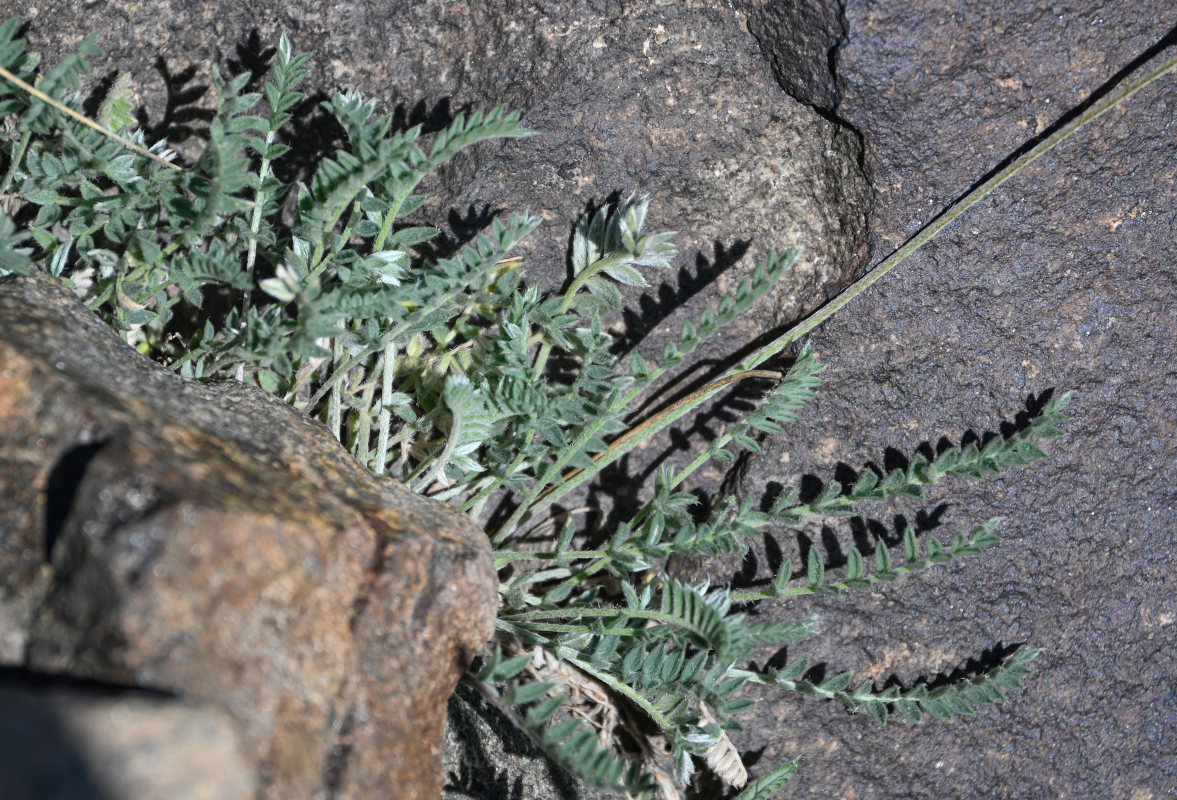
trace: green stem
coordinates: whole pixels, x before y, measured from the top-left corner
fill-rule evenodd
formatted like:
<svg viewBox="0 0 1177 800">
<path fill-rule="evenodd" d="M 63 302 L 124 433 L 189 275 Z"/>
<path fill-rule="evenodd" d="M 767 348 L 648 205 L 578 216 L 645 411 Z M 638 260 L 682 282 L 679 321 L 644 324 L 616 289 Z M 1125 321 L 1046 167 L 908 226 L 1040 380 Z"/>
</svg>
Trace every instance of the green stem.
<svg viewBox="0 0 1177 800">
<path fill-rule="evenodd" d="M 733 604 L 743 603 L 779 597 L 800 596 L 816 594 L 819 587 L 806 586 L 802 587 L 794 587 L 781 590 L 771 590 L 733 593 L 730 599 Z"/>
<path fill-rule="evenodd" d="M 641 636 L 642 631 L 629 628 L 615 628 L 607 627 L 598 629 L 582 625 L 561 624 L 555 623 L 521 623 L 514 621 L 517 625 L 528 630 L 547 633 L 566 633 L 611 635 L 631 637 Z"/>
<path fill-rule="evenodd" d="M 407 187 L 401 190 L 390 205 L 385 215 L 379 232 L 373 243 L 372 252 L 381 252 L 384 248 L 384 244 L 404 203 L 416 188 L 420 181 L 419 177 Z"/>
<path fill-rule="evenodd" d="M 544 609 L 503 615 L 504 620 L 517 624 L 524 624 L 534 621 L 553 619 L 582 618 L 625 617 L 648 620 L 689 630 L 702 636 L 703 632 L 683 624 L 683 618 L 670 613 L 646 609 L 638 609 L 619 607 L 597 607 L 595 608 L 560 608 Z"/>
<path fill-rule="evenodd" d="M 351 447 L 352 453 L 358 461 L 366 466 L 370 466 L 371 449 L 371 436 L 373 421 L 371 410 L 375 394 L 376 384 L 369 375 L 358 382 L 364 387 L 360 398 L 359 413 Z M 380 363 L 379 358 L 375 368 L 379 368 Z"/>
<path fill-rule="evenodd" d="M 832 300 L 776 339 L 763 347 L 742 363 L 732 368 L 731 372 L 753 368 L 774 356 L 821 324 L 910 256 L 973 206 L 1049 151 L 1079 130 L 1177 66 L 1177 54 L 1166 61 L 1104 97 L 971 191 L 930 222 L 906 243 Z"/>
<path fill-rule="evenodd" d="M 342 386 L 338 382 L 332 386 L 329 399 L 327 425 L 331 433 L 337 440 L 341 441 L 342 398 Z M 341 338 L 336 338 L 333 343 L 333 363 L 337 365 L 341 362 L 344 356 L 344 349 Z"/>
<path fill-rule="evenodd" d="M 479 506 L 485 499 L 505 482 L 505 477 L 496 477 L 492 482 L 463 504 L 462 510 L 468 512 Z M 524 452 L 531 443 L 535 435 L 535 430 L 531 429 L 528 433 L 525 441 L 519 449 L 519 453 L 506 472 L 507 476 L 513 475 L 520 467 L 524 460 Z"/>
<path fill-rule="evenodd" d="M 388 398 L 392 396 L 395 371 L 395 359 L 396 347 L 395 343 L 388 341 L 380 358 L 377 367 L 381 374 L 381 409 L 378 416 L 378 442 L 375 463 L 373 468 L 377 475 L 383 474 L 387 468 L 387 462 L 391 422 L 391 411 L 388 404 Z"/>
<path fill-rule="evenodd" d="M 583 272 L 575 277 L 565 294 L 560 309 L 560 314 L 566 313 L 571 306 L 576 294 L 580 291 L 588 280 L 602 270 L 624 262 L 626 259 L 624 254 L 600 259 Z M 551 341 L 545 341 L 541 346 L 533 366 L 533 374 L 539 379 L 542 375 L 543 370 L 554 346 Z"/>
<path fill-rule="evenodd" d="M 617 255 L 600 258 L 581 273 L 575 277 L 565 294 L 561 306 L 561 313 L 565 313 L 571 306 L 575 296 L 592 277 L 604 270 L 627 261 L 631 256 L 624 252 Z"/>
<path fill-rule="evenodd" d="M 797 691 L 802 685 L 808 689 L 807 693 L 822 699 L 833 699 L 842 696 L 849 696 L 845 691 L 837 691 L 823 690 L 819 686 L 806 681 L 794 681 L 768 677 L 760 673 L 738 668 L 733 668 L 726 674 L 730 678 L 743 678 L 751 682 L 765 685 L 778 686 Z"/>
<path fill-rule="evenodd" d="M 15 147 L 10 158 L 10 162 L 2 183 L 0 186 L 0 194 L 6 193 L 17 168 L 22 160 L 32 137 L 31 131 L 26 131 Z"/>
<path fill-rule="evenodd" d="M 257 251 L 257 234 L 260 227 L 266 196 L 262 187 L 270 168 L 270 158 L 263 156 L 258 173 L 259 181 L 250 222 L 250 230 L 252 235 L 248 244 L 245 267 L 247 280 L 247 285 L 243 292 L 242 305 L 242 327 L 246 326 L 248 319 L 248 312 L 250 305 Z M 265 147 L 267 153 L 272 145 L 276 134 L 276 130 L 271 130 L 266 134 Z M 237 380 L 242 381 L 244 377 L 244 362 L 237 366 L 236 374 Z"/>
<path fill-rule="evenodd" d="M 161 164 L 166 168 L 178 171 L 182 171 L 179 166 L 165 160 L 146 149 L 129 141 L 104 127 L 24 81 L 7 69 L 0 67 L 0 76 L 16 85 L 29 94 L 87 126 L 118 142 L 124 146 L 136 152 Z"/>
<path fill-rule="evenodd" d="M 406 330 L 428 314 L 454 304 L 455 299 L 478 275 L 474 277 L 466 285 L 447 294 L 441 301 L 417 308 L 409 317 L 403 320 L 388 331 L 380 335 L 379 340 L 387 343 L 396 341 Z M 313 409 L 330 390 L 335 383 L 342 379 L 343 374 L 385 346 L 376 344 L 364 348 L 352 356 L 343 366 L 324 381 L 312 396 L 306 405 L 306 409 Z M 386 323 L 391 323 L 391 319 L 386 319 Z"/>
<path fill-rule="evenodd" d="M 579 559 L 602 558 L 608 555 L 606 550 L 585 550 L 583 551 L 567 551 L 557 554 L 553 552 L 530 553 L 516 551 L 496 552 L 494 557 L 496 569 L 509 563 L 520 560 L 555 560 L 556 558 L 574 560 Z"/>
</svg>

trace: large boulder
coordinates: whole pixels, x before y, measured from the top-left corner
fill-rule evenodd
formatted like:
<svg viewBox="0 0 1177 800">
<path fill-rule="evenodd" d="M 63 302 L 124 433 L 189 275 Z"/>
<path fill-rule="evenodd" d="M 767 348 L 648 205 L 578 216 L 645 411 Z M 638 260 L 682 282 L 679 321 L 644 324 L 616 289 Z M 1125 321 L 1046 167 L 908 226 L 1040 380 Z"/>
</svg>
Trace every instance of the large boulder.
<svg viewBox="0 0 1177 800">
<path fill-rule="evenodd" d="M 1177 582 L 1170 564 L 1177 519 L 1174 492 L 1177 320 L 1173 116 L 1177 101 L 1177 76 L 1169 75 L 1053 151 L 961 219 L 813 336 L 819 357 L 830 365 L 816 403 L 749 468 L 742 490 L 756 497 L 773 482 L 792 485 L 807 473 L 829 480 L 840 461 L 855 469 L 888 461 L 888 447 L 910 456 L 919 444 L 994 431 L 1023 411 L 1027 396 L 1074 391 L 1068 436 L 1051 444 L 1052 460 L 972 486 L 955 482 L 933 493 L 924 518 L 917 503 L 872 508 L 877 527 L 829 525 L 809 537 L 831 557 L 882 534 L 895 537 L 897 515 L 941 537 L 997 514 L 1004 543 L 973 559 L 869 593 L 779 605 L 782 617 L 817 613 L 824 634 L 812 649 L 829 674 L 846 668 L 878 685 L 971 674 L 1017 646 L 1043 648 L 1025 694 L 956 722 L 880 726 L 833 705 L 765 692 L 736 744 L 770 764 L 801 755 L 803 768 L 787 796 L 801 798 L 1156 798 L 1177 796 L 1177 704 L 1173 648 Z M 836 113 L 862 132 L 877 200 L 871 218 L 873 261 L 881 258 L 1030 139 L 1085 99 L 1170 31 L 1172 3 L 939 2 L 882 0 L 846 4 L 847 37 L 836 64 L 843 99 Z M 760 578 L 781 552 L 797 557 L 798 533 L 781 530 L 755 553 Z"/>
<path fill-rule="evenodd" d="M 495 213 L 531 209 L 547 222 L 526 245 L 525 279 L 555 290 L 568 280 L 566 254 L 572 227 L 585 209 L 630 192 L 651 195 L 649 226 L 679 230 L 677 273 L 651 276 L 657 289 L 628 291 L 618 328 L 627 343 L 654 353 L 705 305 L 734 289 L 771 250 L 797 246 L 803 253 L 791 276 L 720 339 L 699 350 L 683 392 L 707 378 L 742 345 L 821 303 L 864 262 L 869 188 L 863 171 L 861 138 L 828 114 L 834 86 L 827 55 L 841 27 L 837 12 L 817 2 L 792 10 L 753 3 L 657 3 L 628 5 L 592 0 L 546 4 L 501 0 L 471 6 L 439 0 L 371 4 L 304 2 L 111 4 L 97 15 L 64 0 L 18 0 L 9 11 L 29 20 L 28 37 L 50 62 L 94 29 L 104 56 L 94 61 L 97 76 L 130 71 L 147 128 L 195 155 L 213 102 L 206 75 L 210 67 L 260 70 L 282 31 L 289 34 L 296 49 L 315 53 L 308 88 L 318 95 L 352 84 L 407 121 L 435 130 L 459 110 L 503 105 L 523 111 L 523 123 L 540 134 L 530 139 L 480 147 L 456 160 L 428 187 L 435 200 L 420 213 L 432 223 L 445 221 L 455 239 Z M 467 704 L 465 734 L 452 737 L 447 771 L 460 785 L 495 786 L 503 771 L 493 766 L 477 767 L 488 730 L 473 723 L 490 712 Z M 523 783 L 529 797 L 567 796 L 533 752 Z M 333 142 L 315 137 L 332 128 L 301 119 L 297 131 L 302 147 L 326 151 Z M 664 448 L 651 447 L 626 463 L 633 472 L 645 473 Z M 786 20 L 798 38 L 773 44 L 761 34 Z M 714 470 L 703 477 L 713 489 L 723 476 Z M 516 745 L 493 746 L 488 751 L 518 753 Z"/>
<path fill-rule="evenodd" d="M 18 676 L 47 676 L 149 690 L 222 709 L 234 720 L 258 798 L 437 797 L 441 788 L 441 749 L 447 699 L 469 661 L 490 635 L 497 608 L 497 584 L 487 537 L 463 514 L 364 470 L 320 426 L 271 396 L 237 383 L 191 383 L 138 355 L 52 277 L 37 274 L 0 280 L 0 617 L 5 626 L 0 662 Z"/>
<path fill-rule="evenodd" d="M 790 277 L 725 339 L 699 354 L 713 360 L 730 356 L 735 347 L 802 313 L 841 286 L 864 259 L 870 190 L 861 166 L 862 140 L 823 111 L 832 91 L 825 50 L 837 29 L 837 17 L 815 7 L 791 13 L 754 3 L 668 2 L 622 4 L 605 0 L 542 3 L 496 0 L 472 6 L 440 0 L 357 3 L 228 2 L 124 4 L 97 18 L 68 0 L 19 0 L 9 11 L 28 20 L 28 39 L 51 61 L 94 30 L 103 55 L 93 60 L 96 76 L 130 72 L 146 129 L 195 155 L 214 100 L 208 70 L 263 72 L 281 33 L 288 33 L 296 50 L 314 53 L 306 89 L 317 99 L 351 85 L 402 119 L 435 131 L 459 111 L 502 105 L 522 112 L 522 123 L 539 134 L 526 140 L 481 146 L 453 161 L 428 188 L 434 199 L 422 213 L 431 224 L 448 222 L 453 237 L 464 237 L 494 214 L 530 210 L 546 222 L 525 244 L 524 278 L 554 291 L 568 281 L 567 251 L 573 226 L 586 209 L 631 193 L 650 195 L 649 228 L 678 230 L 678 275 L 652 275 L 657 290 L 630 290 L 623 312 L 627 343 L 655 331 L 648 349 L 658 353 L 662 339 L 722 293 L 730 293 L 771 250 L 797 246 L 804 254 Z M 793 60 L 786 46 L 770 65 L 761 34 L 772 21 L 806 40 Z M 303 120 L 296 124 L 298 150 L 334 147 L 336 128 Z M 798 101 L 780 82 L 813 88 Z"/>
</svg>

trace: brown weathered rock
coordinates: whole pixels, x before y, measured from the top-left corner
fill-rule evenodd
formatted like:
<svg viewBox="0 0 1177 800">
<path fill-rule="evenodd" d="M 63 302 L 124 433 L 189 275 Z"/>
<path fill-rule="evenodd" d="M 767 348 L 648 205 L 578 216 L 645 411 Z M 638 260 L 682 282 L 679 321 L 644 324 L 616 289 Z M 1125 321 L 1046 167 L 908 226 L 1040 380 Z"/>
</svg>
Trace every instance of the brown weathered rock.
<svg viewBox="0 0 1177 800">
<path fill-rule="evenodd" d="M 497 587 L 486 537 L 463 514 L 365 472 L 317 425 L 271 397 L 233 382 L 205 385 L 187 382 L 136 354 L 52 279 L 40 275 L 0 281 L 0 618 L 4 624 L 4 663 L 33 671 L 164 691 L 225 708 L 236 721 L 262 797 L 436 798 L 441 786 L 440 752 L 446 700 L 469 659 L 490 634 L 497 607 Z"/>
</svg>

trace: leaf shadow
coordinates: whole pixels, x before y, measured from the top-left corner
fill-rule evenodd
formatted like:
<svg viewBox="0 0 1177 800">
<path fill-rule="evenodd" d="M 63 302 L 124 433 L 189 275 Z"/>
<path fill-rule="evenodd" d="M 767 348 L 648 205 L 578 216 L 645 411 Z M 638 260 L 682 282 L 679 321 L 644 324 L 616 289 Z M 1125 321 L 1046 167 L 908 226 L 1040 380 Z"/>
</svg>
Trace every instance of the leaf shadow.
<svg viewBox="0 0 1177 800">
<path fill-rule="evenodd" d="M 529 762 L 540 763 L 554 792 L 553 800 L 578 800 L 581 795 L 573 778 L 561 767 L 547 757 L 514 723 L 467 685 L 460 684 L 448 703 L 449 724 L 457 742 L 460 755 L 457 769 L 448 771 L 444 788 L 445 797 L 459 797 L 471 800 L 528 800 L 521 770 L 534 774 Z M 493 731 L 493 738 L 509 758 L 505 767 L 503 758 L 488 743 L 487 731 Z"/>
<path fill-rule="evenodd" d="M 761 533 L 765 562 L 762 566 L 753 550 L 731 578 L 731 588 L 743 590 L 765 587 L 788 558 L 793 565 L 791 580 L 804 578 L 810 552 L 816 550 L 826 570 L 836 570 L 846 566 L 851 545 L 864 557 L 874 556 L 881 544 L 894 549 L 902 546 L 905 530 L 910 526 L 921 543 L 945 525 L 952 503 L 892 497 L 881 503 L 869 504 L 880 509 L 878 514 L 856 514 L 846 517 L 843 526 L 824 520 L 815 530 L 813 525 L 776 526 Z M 886 448 L 878 462 L 867 462 L 857 470 L 842 461 L 835 465 L 831 482 L 847 493 L 864 472 L 871 471 L 881 478 L 893 470 L 907 470 L 916 454 L 932 462 L 940 453 L 974 443 L 980 448 L 996 437 L 1010 438 L 1027 430 L 1053 397 L 1056 391 L 1052 388 L 1026 396 L 1023 407 L 1013 418 L 999 421 L 993 429 L 979 433 L 971 429 L 964 431 L 956 443 L 944 436 L 934 444 L 925 440 L 914 448 L 910 456 L 895 448 Z M 814 473 L 801 475 L 796 488 L 798 504 L 807 504 L 821 496 L 829 484 Z M 771 480 L 760 497 L 760 511 L 768 511 L 787 489 L 783 484 Z M 905 513 L 894 512 L 887 516 L 887 509 L 897 502 L 916 504 L 916 508 Z"/>
</svg>

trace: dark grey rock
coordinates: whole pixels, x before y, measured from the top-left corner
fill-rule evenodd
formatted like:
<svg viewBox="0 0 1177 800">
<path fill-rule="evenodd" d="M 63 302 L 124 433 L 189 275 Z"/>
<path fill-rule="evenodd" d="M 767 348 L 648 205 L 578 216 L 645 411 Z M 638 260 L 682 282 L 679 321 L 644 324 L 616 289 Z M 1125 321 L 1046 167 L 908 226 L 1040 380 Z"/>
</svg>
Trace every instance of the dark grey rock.
<svg viewBox="0 0 1177 800">
<path fill-rule="evenodd" d="M 809 413 L 746 471 L 743 491 L 882 459 L 887 446 L 909 454 L 921 442 L 992 430 L 1021 410 L 1027 395 L 1076 389 L 1075 420 L 1051 461 L 973 488 L 956 485 L 934 493 L 931 504 L 949 503 L 941 532 L 1002 513 L 1007 541 L 983 557 L 872 594 L 790 605 L 782 614 L 820 613 L 826 635 L 814 649 L 833 668 L 907 683 L 1014 643 L 1046 648 L 1027 693 L 964 722 L 882 727 L 828 705 L 765 693 L 738 744 L 760 755 L 753 773 L 800 754 L 803 768 L 790 793 L 796 797 L 1167 797 L 1177 792 L 1172 634 L 1175 588 L 1169 561 L 1175 524 L 1173 475 L 1174 337 L 1172 111 L 1176 99 L 1171 76 L 1038 163 L 819 331 L 813 339 L 829 368 L 826 387 Z M 529 208 L 549 219 L 528 256 L 529 278 L 558 286 L 569 228 L 583 208 L 615 192 L 651 192 L 653 225 L 680 230 L 684 253 L 677 287 L 633 306 L 628 328 L 660 337 L 741 275 L 772 245 L 801 243 L 810 257 L 796 279 L 703 357 L 722 358 L 729 348 L 808 309 L 861 262 L 866 188 L 858 171 L 858 129 L 878 199 L 871 218 L 872 258 L 882 257 L 1019 146 L 1160 38 L 1172 23 L 1164 1 L 1129 4 L 850 2 L 841 16 L 832 5 L 741 2 L 742 17 L 723 4 L 623 6 L 615 3 L 521 4 L 378 3 L 236 5 L 174 1 L 145 6 L 104 4 L 81 15 L 67 2 L 15 4 L 13 14 L 38 6 L 29 34 L 47 48 L 72 46 L 92 26 L 102 27 L 110 60 L 146 80 L 159 53 L 173 74 L 230 58 L 252 28 L 267 45 L 285 28 L 299 47 L 317 50 L 316 88 L 351 83 L 429 123 L 458 108 L 502 103 L 522 109 L 542 137 L 485 148 L 455 164 L 435 187 L 457 233 L 488 212 Z M 560 796 L 522 773 L 497 772 L 484 761 L 448 762 L 498 798 L 524 786 L 537 796 Z M 161 81 L 143 96 L 152 123 L 166 120 Z M 740 251 L 751 240 L 743 261 L 718 278 L 713 265 Z M 777 531 L 772 540 L 786 553 L 797 545 L 795 532 Z M 885 525 L 914 508 L 880 509 Z M 801 103 L 847 121 L 852 130 L 827 121 Z M 712 577 L 729 578 L 737 566 L 715 564 Z M 832 539 L 846 547 L 845 529 L 830 527 Z"/>
<path fill-rule="evenodd" d="M 603 800 L 616 795 L 584 786 L 547 758 L 532 741 L 498 710 L 467 685 L 461 683 L 448 704 L 449 713 L 444 764 L 445 780 L 442 795 L 443 800 Z"/>
<path fill-rule="evenodd" d="M 554 290 L 567 280 L 565 255 L 572 226 L 585 209 L 630 192 L 651 194 L 650 227 L 679 230 L 678 275 L 654 276 L 658 290 L 629 292 L 623 322 L 627 344 L 649 336 L 643 346 L 652 352 L 720 293 L 730 293 L 771 248 L 800 247 L 805 256 L 776 292 L 734 325 L 725 338 L 699 350 L 695 381 L 738 347 L 818 303 L 863 262 L 868 195 L 858 137 L 805 105 L 830 102 L 832 82 L 826 55 L 838 19 L 817 7 L 805 18 L 804 43 L 771 66 L 749 24 L 764 28 L 764 9 L 705 3 L 630 5 L 611 2 L 535 3 L 502 0 L 473 7 L 440 1 L 421 3 L 196 3 L 110 4 L 81 15 L 72 3 L 51 1 L 14 5 L 30 21 L 29 36 L 50 60 L 95 28 L 105 56 L 95 62 L 98 75 L 129 69 L 140 88 L 145 120 L 154 131 L 179 133 L 181 151 L 195 155 L 212 100 L 205 76 L 209 65 L 257 67 L 282 30 L 289 33 L 296 48 L 316 53 L 310 89 L 322 92 L 350 83 L 433 130 L 457 110 L 501 104 L 524 111 L 524 123 L 540 133 L 532 139 L 484 147 L 449 166 L 432 188 L 437 199 L 424 213 L 447 218 L 456 237 L 492 213 L 531 210 L 548 222 L 530 242 L 524 268 L 527 279 Z M 794 68 L 799 81 L 786 92 L 777 81 Z M 653 449 L 626 466 L 649 470 Z"/>
<path fill-rule="evenodd" d="M 828 113 L 833 112 L 839 104 L 839 90 L 836 78 L 838 54 L 846 33 L 842 4 L 828 0 L 792 0 L 788 2 L 773 0 L 741 0 L 738 5 L 748 18 L 748 26 L 760 45 L 764 56 L 771 65 L 778 84 L 795 99 Z"/>
<path fill-rule="evenodd" d="M 806 473 L 829 479 L 836 464 L 883 463 L 886 447 L 910 455 L 919 443 L 990 431 L 1022 410 L 1027 396 L 1075 391 L 1069 435 L 1052 446 L 1053 459 L 975 487 L 956 483 L 932 494 L 929 509 L 945 503 L 941 537 L 996 514 L 1004 517 L 1002 545 L 980 557 L 869 594 L 776 605 L 772 613 L 799 617 L 815 611 L 825 632 L 813 651 L 831 670 L 904 683 L 956 669 L 994 649 L 1020 645 L 1043 648 L 1026 693 L 962 721 L 881 727 L 830 706 L 766 692 L 738 742 L 768 765 L 800 755 L 803 768 L 788 796 L 802 798 L 1159 798 L 1177 795 L 1177 703 L 1173 647 L 1177 581 L 1169 566 L 1177 522 L 1173 410 L 1177 405 L 1177 320 L 1173 114 L 1177 103 L 1177 78 L 1170 75 L 1051 153 L 991 197 L 820 330 L 813 342 L 829 368 L 816 404 L 751 467 L 743 489 L 756 495 L 772 480 L 789 485 Z M 878 200 L 870 220 L 876 261 L 1027 141 L 1169 32 L 1172 4 L 884 2 L 847 4 L 848 38 L 837 67 L 844 98 L 837 112 L 862 131 Z M 877 516 L 891 532 L 895 513 L 914 521 L 918 505 L 879 507 Z M 771 538 L 785 553 L 796 553 L 798 533 L 776 530 Z M 831 522 L 828 535 L 844 550 L 852 541 L 847 527 Z M 764 575 L 767 554 L 762 546 L 756 564 Z"/>
<path fill-rule="evenodd" d="M 94 62 L 97 75 L 130 70 L 152 129 L 199 132 L 213 100 L 206 76 L 210 66 L 257 69 L 281 32 L 289 33 L 296 49 L 315 53 L 308 88 L 321 94 L 351 84 L 408 120 L 436 129 L 457 111 L 502 105 L 522 111 L 524 124 L 539 133 L 531 139 L 485 146 L 456 160 L 431 188 L 435 200 L 425 211 L 431 222 L 448 221 L 455 237 L 466 235 L 491 214 L 531 210 L 547 222 L 526 244 L 526 279 L 554 290 L 568 281 L 566 255 L 573 225 L 587 208 L 630 193 L 651 195 L 650 228 L 678 230 L 678 275 L 653 276 L 659 289 L 629 291 L 624 319 L 633 341 L 655 328 L 651 352 L 720 292 L 730 292 L 773 248 L 800 247 L 804 254 L 792 277 L 735 328 L 727 341 L 702 351 L 702 359 L 723 359 L 742 343 L 812 307 L 863 262 L 869 190 L 859 165 L 862 147 L 856 135 L 812 110 L 782 89 L 748 25 L 764 26 L 765 8 L 736 9 L 724 3 L 625 4 L 601 0 L 549 3 L 498 0 L 473 8 L 443 0 L 383 3 L 196 3 L 111 4 L 106 14 L 79 14 L 68 0 L 15 3 L 12 14 L 27 8 L 30 40 L 51 58 L 95 28 L 105 55 Z M 790 31 L 817 24 L 822 47 L 805 47 L 793 67 L 809 71 L 808 58 L 820 58 L 815 74 L 829 75 L 825 47 L 837 20 L 816 11 L 791 21 Z M 176 86 L 166 93 L 165 71 Z M 195 138 L 187 150 L 200 152 Z"/>
</svg>

